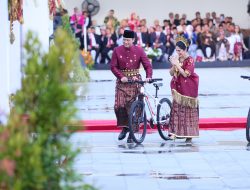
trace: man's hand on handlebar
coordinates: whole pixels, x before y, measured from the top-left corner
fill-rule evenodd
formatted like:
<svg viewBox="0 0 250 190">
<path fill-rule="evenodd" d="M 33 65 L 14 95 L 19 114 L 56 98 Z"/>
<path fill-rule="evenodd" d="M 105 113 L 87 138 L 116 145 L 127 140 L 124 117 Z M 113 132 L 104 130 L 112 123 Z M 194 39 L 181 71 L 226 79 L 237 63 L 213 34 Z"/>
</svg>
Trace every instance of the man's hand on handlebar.
<svg viewBox="0 0 250 190">
<path fill-rule="evenodd" d="M 121 80 L 122 83 L 124 83 L 128 82 L 128 78 L 126 77 L 122 77 Z"/>
<path fill-rule="evenodd" d="M 139 81 L 139 79 L 135 76 L 133 76 L 132 79 L 128 79 L 127 77 L 123 77 L 120 79 L 122 83 L 128 83 L 129 82 L 130 83 L 134 81 Z"/>
<path fill-rule="evenodd" d="M 146 81 L 148 83 L 153 79 L 151 78 L 146 78 L 145 82 Z"/>
<path fill-rule="evenodd" d="M 135 76 L 133 76 L 132 79 L 132 81 L 138 81 L 139 79 Z"/>
<path fill-rule="evenodd" d="M 131 83 L 135 82 L 142 83 L 150 83 L 155 82 L 163 79 L 157 79 L 147 78 L 143 81 L 138 78 L 139 77 L 133 76 L 132 79 L 128 79 L 127 77 L 123 77 L 120 79 L 122 83 Z"/>
</svg>

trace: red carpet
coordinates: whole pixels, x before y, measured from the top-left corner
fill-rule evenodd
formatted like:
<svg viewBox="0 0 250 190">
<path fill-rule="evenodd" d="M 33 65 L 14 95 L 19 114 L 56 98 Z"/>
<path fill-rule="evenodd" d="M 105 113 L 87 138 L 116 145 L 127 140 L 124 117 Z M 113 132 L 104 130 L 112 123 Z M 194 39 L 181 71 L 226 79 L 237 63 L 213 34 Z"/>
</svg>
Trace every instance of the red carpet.
<svg viewBox="0 0 250 190">
<path fill-rule="evenodd" d="M 232 130 L 246 127 L 246 118 L 201 118 L 199 122 L 199 125 L 200 129 L 208 130 L 212 129 L 217 130 Z M 116 124 L 116 120 L 84 120 L 86 121 L 81 121 L 80 129 L 78 130 L 97 131 L 116 131 L 117 129 Z"/>
</svg>

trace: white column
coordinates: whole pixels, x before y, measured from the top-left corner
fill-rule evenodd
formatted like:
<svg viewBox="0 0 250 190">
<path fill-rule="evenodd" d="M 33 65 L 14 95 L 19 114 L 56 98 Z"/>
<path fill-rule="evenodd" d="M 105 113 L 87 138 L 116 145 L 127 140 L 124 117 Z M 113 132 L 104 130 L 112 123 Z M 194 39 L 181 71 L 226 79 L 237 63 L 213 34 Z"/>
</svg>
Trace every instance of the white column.
<svg viewBox="0 0 250 190">
<path fill-rule="evenodd" d="M 53 21 L 49 19 L 49 14 L 48 1 L 46 0 L 25 0 L 24 3 L 23 7 L 24 17 L 23 31 L 22 33 L 23 41 L 25 41 L 25 38 L 28 31 L 31 30 L 37 34 L 42 44 L 44 51 L 48 51 L 49 45 L 49 36 L 52 34 L 53 30 Z"/>
<path fill-rule="evenodd" d="M 8 114 L 9 112 L 9 97 L 8 99 L 9 93 L 9 83 L 10 85 L 9 78 L 9 43 L 9 36 L 8 7 L 8 0 L 1 0 L 0 3 L 1 10 L 0 13 L 1 22 L 0 39 L 0 60 L 1 58 L 0 65 L 0 121 L 5 123 L 7 118 L 3 116 L 2 113 Z"/>
<path fill-rule="evenodd" d="M 0 0 L 0 5 L 1 9 L 0 14 L 1 21 L 0 40 L 0 59 L 1 57 L 0 66 L 0 122 L 6 122 L 6 117 L 9 112 L 9 94 L 14 93 L 21 87 L 21 65 L 22 51 L 22 46 L 25 41 L 26 35 L 29 30 L 31 30 L 37 34 L 42 45 L 44 51 L 48 51 L 49 45 L 49 37 L 53 30 L 53 22 L 49 18 L 48 0 L 28 0 L 24 1 L 23 9 L 24 17 L 24 23 L 21 27 L 17 21 L 14 22 L 14 29 L 15 39 L 14 44 L 11 45 L 9 39 L 10 30 L 8 18 L 8 0 Z M 4 117 L 2 113 L 4 113 Z"/>
</svg>

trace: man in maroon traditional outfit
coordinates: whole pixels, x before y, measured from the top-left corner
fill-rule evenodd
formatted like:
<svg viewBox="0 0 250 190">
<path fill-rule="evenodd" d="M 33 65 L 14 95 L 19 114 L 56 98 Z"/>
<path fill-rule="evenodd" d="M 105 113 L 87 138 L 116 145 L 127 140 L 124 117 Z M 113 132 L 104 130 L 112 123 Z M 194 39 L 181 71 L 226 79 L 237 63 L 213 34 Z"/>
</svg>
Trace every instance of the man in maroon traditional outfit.
<svg viewBox="0 0 250 190">
<path fill-rule="evenodd" d="M 199 110 L 198 93 L 199 77 L 194 71 L 194 61 L 192 57 L 188 53 L 189 42 L 182 36 L 176 37 L 176 51 L 178 56 L 171 56 L 170 60 L 172 67 L 170 70 L 170 75 L 173 76 L 171 83 L 171 87 L 173 99 L 173 103 L 170 116 L 169 129 L 169 133 L 171 138 L 186 138 L 186 143 L 191 143 L 192 137 L 199 137 L 199 124 L 198 126 L 199 118 Z"/>
<path fill-rule="evenodd" d="M 140 80 L 141 76 L 139 73 L 140 64 L 142 64 L 146 73 L 146 81 L 150 81 L 152 77 L 152 66 L 144 51 L 141 47 L 135 46 L 133 44 L 135 35 L 133 31 L 125 30 L 123 36 L 123 45 L 115 48 L 112 55 L 111 64 L 111 71 L 117 77 L 115 92 L 115 103 L 114 108 L 117 120 L 117 126 L 123 129 L 122 130 L 118 138 L 120 140 L 124 139 L 128 131 L 129 131 L 128 126 L 128 117 L 131 105 L 136 98 L 138 94 L 140 89 L 140 85 L 136 84 L 131 84 L 127 83 L 129 79 L 134 80 Z M 132 142 L 132 139 L 129 135 L 127 142 Z"/>
</svg>

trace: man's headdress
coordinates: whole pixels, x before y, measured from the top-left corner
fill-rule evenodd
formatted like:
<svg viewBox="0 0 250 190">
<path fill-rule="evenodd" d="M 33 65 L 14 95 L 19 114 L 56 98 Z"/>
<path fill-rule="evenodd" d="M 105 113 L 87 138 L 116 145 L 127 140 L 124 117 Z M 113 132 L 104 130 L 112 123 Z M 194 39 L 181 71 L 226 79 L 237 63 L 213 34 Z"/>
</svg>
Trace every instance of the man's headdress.
<svg viewBox="0 0 250 190">
<path fill-rule="evenodd" d="M 123 36 L 125 38 L 134 38 L 135 36 L 134 32 L 130 30 L 125 30 Z"/>
</svg>

